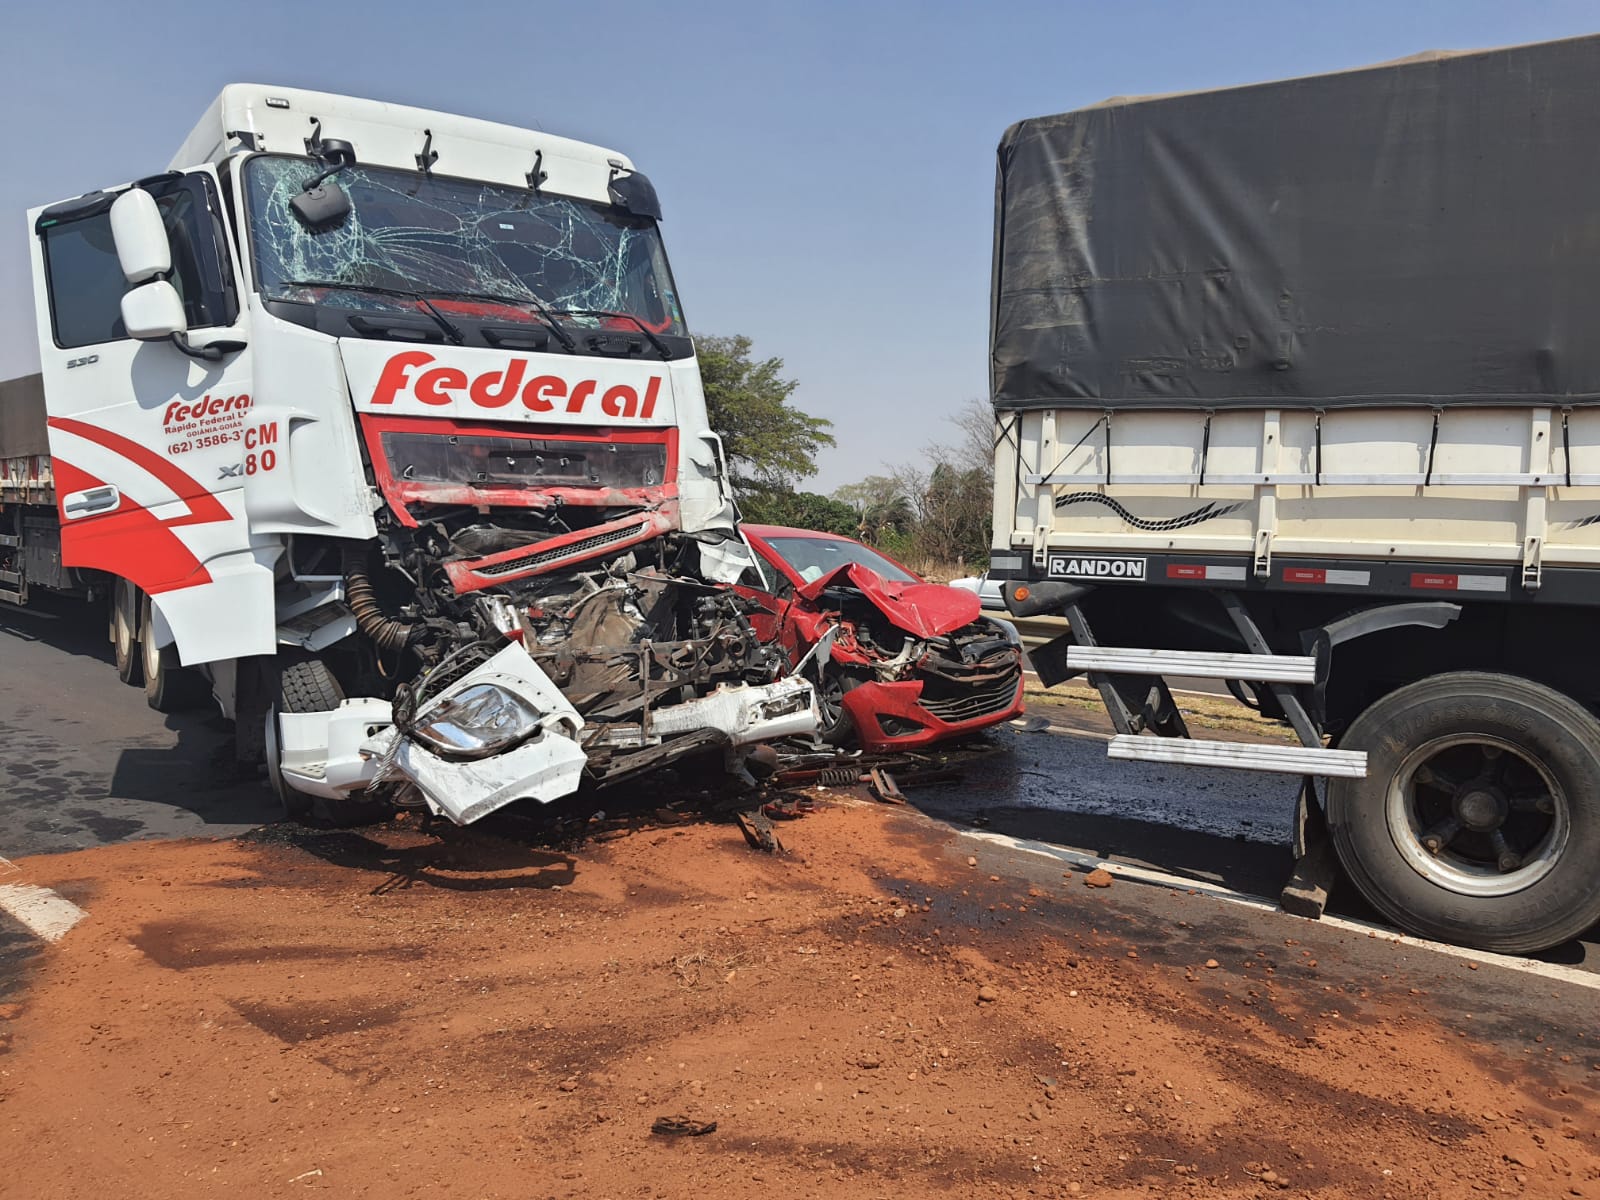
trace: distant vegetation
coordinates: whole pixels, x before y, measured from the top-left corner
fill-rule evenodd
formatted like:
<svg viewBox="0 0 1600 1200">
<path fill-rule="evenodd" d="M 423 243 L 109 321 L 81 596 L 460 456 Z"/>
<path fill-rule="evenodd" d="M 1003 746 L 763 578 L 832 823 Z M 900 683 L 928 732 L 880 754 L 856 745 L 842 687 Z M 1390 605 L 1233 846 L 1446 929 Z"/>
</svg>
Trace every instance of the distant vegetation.
<svg viewBox="0 0 1600 1200">
<path fill-rule="evenodd" d="M 797 381 L 783 378 L 783 359 L 752 360 L 750 338 L 701 336 L 696 343 L 711 426 L 721 435 L 742 517 L 751 522 L 810 528 L 859 538 L 934 579 L 983 571 L 989 554 L 993 463 L 993 415 L 986 401 L 974 398 L 951 418 L 952 440 L 925 446 L 918 461 L 885 466 L 884 472 L 836 489 L 830 497 L 797 489 L 797 484 L 815 472 L 815 455 L 835 443 L 831 421 L 804 413 L 789 403 Z"/>
</svg>

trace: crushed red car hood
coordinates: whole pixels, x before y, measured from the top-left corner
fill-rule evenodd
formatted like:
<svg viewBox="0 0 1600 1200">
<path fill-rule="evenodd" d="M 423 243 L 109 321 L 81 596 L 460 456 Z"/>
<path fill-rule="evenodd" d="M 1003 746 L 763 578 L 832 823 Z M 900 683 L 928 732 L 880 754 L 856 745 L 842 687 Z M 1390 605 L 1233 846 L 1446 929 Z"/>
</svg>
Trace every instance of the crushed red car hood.
<svg viewBox="0 0 1600 1200">
<path fill-rule="evenodd" d="M 960 589 L 920 582 L 891 582 L 863 565 L 851 562 L 797 589 L 797 595 L 814 602 L 830 587 L 851 586 L 869 600 L 895 625 L 919 637 L 937 637 L 970 624 L 980 617 L 981 604 L 977 594 Z"/>
</svg>

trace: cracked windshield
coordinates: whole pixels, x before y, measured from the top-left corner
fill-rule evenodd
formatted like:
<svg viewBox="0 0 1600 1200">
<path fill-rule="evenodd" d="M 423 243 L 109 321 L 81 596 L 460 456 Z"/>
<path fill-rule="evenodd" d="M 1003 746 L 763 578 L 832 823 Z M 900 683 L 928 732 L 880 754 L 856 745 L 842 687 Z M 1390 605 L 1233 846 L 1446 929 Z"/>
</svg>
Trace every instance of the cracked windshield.
<svg viewBox="0 0 1600 1200">
<path fill-rule="evenodd" d="M 339 227 L 315 232 L 296 220 L 289 203 L 319 170 L 309 159 L 258 155 L 245 169 L 256 271 L 261 290 L 269 298 L 352 308 L 415 308 L 410 297 L 335 290 L 327 285 L 420 294 L 453 312 L 537 320 L 531 306 L 541 305 L 567 319 L 592 325 L 607 313 L 635 318 L 654 333 L 687 334 L 655 224 L 606 205 L 518 188 L 374 167 L 350 166 L 328 180 L 349 194 L 353 211 Z M 487 306 L 484 299 L 466 300 L 461 293 L 527 303 L 529 310 Z"/>
</svg>

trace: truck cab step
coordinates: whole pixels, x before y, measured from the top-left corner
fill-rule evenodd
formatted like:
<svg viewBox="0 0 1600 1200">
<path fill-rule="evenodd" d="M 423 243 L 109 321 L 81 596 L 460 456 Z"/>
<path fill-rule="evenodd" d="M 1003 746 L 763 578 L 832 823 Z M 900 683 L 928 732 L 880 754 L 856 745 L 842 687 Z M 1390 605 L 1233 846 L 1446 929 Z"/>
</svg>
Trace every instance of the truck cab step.
<svg viewBox="0 0 1600 1200">
<path fill-rule="evenodd" d="M 1282 656 L 1261 654 L 1193 651 L 1174 651 L 1082 645 L 1072 645 L 1065 651 L 1068 669 L 1114 674 L 1155 675 L 1170 674 L 1197 678 L 1228 679 L 1295 684 L 1313 684 L 1316 674 L 1316 659 L 1308 656 Z"/>
<path fill-rule="evenodd" d="M 1108 758 L 1115 759 L 1225 768 L 1262 772 L 1331 777 L 1365 778 L 1367 774 L 1367 754 L 1363 751 L 1349 751 L 1311 747 L 1164 738 L 1135 735 L 1116 735 L 1108 744 Z"/>
</svg>

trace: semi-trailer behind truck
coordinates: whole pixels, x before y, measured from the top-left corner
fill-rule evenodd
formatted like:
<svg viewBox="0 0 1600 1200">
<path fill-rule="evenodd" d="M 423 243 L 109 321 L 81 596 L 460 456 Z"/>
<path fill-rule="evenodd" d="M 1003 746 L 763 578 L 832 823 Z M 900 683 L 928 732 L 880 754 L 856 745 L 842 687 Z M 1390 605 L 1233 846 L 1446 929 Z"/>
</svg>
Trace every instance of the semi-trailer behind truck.
<svg viewBox="0 0 1600 1200">
<path fill-rule="evenodd" d="M 163 172 L 32 210 L 28 223 L 42 375 L 6 384 L 1 408 L 0 586 L 13 604 L 51 588 L 107 596 L 118 673 L 161 709 L 213 700 L 236 725 L 240 757 L 261 762 L 289 813 L 381 801 L 421 805 L 465 823 L 517 799 L 555 800 L 587 782 L 609 785 L 693 756 L 738 768 L 755 743 L 816 728 L 812 687 L 755 636 L 733 582 L 749 564 L 660 231 L 656 189 L 623 155 L 556 136 L 441 113 L 284 87 L 227 86 Z"/>
<path fill-rule="evenodd" d="M 1212 92 L 1126 99 L 1014 125 L 999 147 L 990 373 L 997 424 L 993 567 L 1014 615 L 1065 614 L 1071 633 L 1032 657 L 1047 681 L 1087 672 L 1116 723 L 1112 758 L 1244 768 L 1303 776 L 1296 826 L 1300 868 L 1285 901 L 1319 913 L 1330 877 L 1327 835 L 1347 875 L 1380 913 L 1416 933 L 1501 951 L 1535 951 L 1579 934 L 1600 918 L 1600 207 L 1600 161 L 1593 149 L 1600 38 L 1432 56 L 1343 73 Z M 1292 725 L 1300 747 L 1192 740 L 1163 675 L 1222 678 L 1241 701 Z"/>
</svg>

